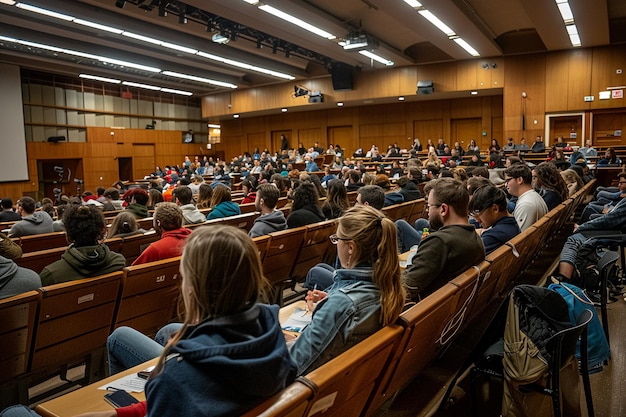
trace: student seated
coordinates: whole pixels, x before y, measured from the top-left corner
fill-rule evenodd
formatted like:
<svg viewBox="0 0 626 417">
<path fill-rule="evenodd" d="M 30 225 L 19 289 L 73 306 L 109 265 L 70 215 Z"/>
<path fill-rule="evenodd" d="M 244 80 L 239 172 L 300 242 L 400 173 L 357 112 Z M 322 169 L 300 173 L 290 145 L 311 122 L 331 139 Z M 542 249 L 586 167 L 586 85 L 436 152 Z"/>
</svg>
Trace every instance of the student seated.
<svg viewBox="0 0 626 417">
<path fill-rule="evenodd" d="M 196 229 L 189 237 L 183 252 L 180 268 L 182 279 L 181 293 L 186 311 L 184 323 L 163 346 L 131 328 L 123 327 L 116 329 L 108 339 L 109 365 L 112 374 L 159 356 L 159 361 L 146 386 L 146 402 L 130 407 L 139 411 L 135 414 L 123 409 L 117 410 L 117 415 L 144 415 L 147 407 L 150 416 L 229 416 L 241 414 L 285 387 L 294 379 L 296 367 L 287 350 L 284 336 L 278 320 L 278 307 L 256 303 L 266 284 L 256 246 L 243 230 L 230 226 L 215 225 Z M 112 409 L 108 416 L 116 416 L 116 411 Z"/>
<path fill-rule="evenodd" d="M 492 185 L 486 185 L 479 188 L 473 192 L 469 205 L 470 214 L 479 222 L 482 228 L 477 230 L 483 241 L 486 253 L 489 254 L 506 242 L 520 233 L 520 230 L 515 218 L 508 213 L 506 195 L 503 190 Z"/>
</svg>

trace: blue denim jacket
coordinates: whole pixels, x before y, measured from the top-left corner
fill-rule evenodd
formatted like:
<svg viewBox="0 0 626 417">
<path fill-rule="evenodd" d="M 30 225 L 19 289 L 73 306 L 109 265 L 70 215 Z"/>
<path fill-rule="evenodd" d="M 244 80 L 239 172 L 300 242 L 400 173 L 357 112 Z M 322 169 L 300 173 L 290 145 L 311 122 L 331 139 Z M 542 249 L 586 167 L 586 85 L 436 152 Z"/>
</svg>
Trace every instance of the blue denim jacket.
<svg viewBox="0 0 626 417">
<path fill-rule="evenodd" d="M 319 302 L 313 314 L 312 321 L 297 339 L 290 351 L 291 355 L 298 367 L 297 375 L 304 375 L 337 356 L 379 330 L 382 326 L 380 319 L 381 310 L 380 301 L 380 291 L 372 281 L 372 267 L 358 267 L 354 269 L 339 269 L 335 271 L 333 279 L 335 283 L 329 288 L 327 297 Z"/>
</svg>

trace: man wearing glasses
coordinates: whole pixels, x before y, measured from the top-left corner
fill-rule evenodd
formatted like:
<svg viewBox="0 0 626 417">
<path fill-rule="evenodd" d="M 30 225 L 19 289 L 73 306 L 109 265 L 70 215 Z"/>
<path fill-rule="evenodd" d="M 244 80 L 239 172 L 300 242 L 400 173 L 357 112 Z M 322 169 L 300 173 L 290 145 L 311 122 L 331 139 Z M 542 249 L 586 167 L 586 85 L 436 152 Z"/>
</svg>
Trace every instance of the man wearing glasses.
<svg viewBox="0 0 626 417">
<path fill-rule="evenodd" d="M 442 178 L 434 181 L 432 189 L 428 195 L 428 216 L 430 228 L 435 231 L 431 233 L 421 242 L 409 268 L 403 273 L 403 278 L 407 286 L 411 299 L 416 301 L 432 293 L 449 281 L 470 267 L 484 261 L 485 253 L 483 242 L 472 226 L 468 222 L 468 210 L 469 194 L 462 182 L 452 178 Z"/>
<path fill-rule="evenodd" d="M 513 164 L 504 171 L 504 180 L 507 191 L 513 196 L 518 197 L 513 214 L 521 231 L 524 231 L 548 212 L 547 206 L 541 195 L 532 188 L 532 172 L 528 166 L 524 164 Z"/>
</svg>

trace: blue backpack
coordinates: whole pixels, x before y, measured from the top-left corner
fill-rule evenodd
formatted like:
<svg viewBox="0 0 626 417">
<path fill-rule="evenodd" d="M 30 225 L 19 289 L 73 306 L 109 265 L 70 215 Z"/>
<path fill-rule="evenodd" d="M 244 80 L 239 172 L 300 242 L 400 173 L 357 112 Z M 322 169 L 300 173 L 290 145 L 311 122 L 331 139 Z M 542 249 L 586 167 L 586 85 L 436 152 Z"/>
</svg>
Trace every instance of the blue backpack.
<svg viewBox="0 0 626 417">
<path fill-rule="evenodd" d="M 568 306 L 571 323 L 576 323 L 579 315 L 585 310 L 590 310 L 593 316 L 588 326 L 588 365 L 590 373 L 601 371 L 603 362 L 609 358 L 610 354 L 610 349 L 603 329 L 593 304 L 581 289 L 571 284 L 563 282 L 557 284 L 550 284 L 548 288 L 560 294 L 565 300 Z M 580 361 L 580 340 L 577 344 L 576 356 Z"/>
</svg>

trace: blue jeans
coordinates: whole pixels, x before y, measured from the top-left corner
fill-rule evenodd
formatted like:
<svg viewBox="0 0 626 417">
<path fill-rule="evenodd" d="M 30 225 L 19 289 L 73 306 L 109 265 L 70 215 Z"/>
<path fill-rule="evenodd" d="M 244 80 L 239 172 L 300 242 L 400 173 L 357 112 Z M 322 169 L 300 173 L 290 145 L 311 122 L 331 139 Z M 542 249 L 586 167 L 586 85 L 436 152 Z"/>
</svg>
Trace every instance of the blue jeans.
<svg viewBox="0 0 626 417">
<path fill-rule="evenodd" d="M 177 331 L 182 327 L 182 323 L 173 323 L 165 326 L 158 332 L 154 340 L 148 337 L 136 330 L 129 327 L 120 327 L 114 330 L 107 340 L 107 345 L 109 365 L 109 374 L 112 375 L 160 356 L 163 351 L 163 348 L 173 333 Z"/>
<path fill-rule="evenodd" d="M 323 263 L 319 263 L 310 269 L 307 274 L 304 286 L 309 289 L 312 290 L 316 289 L 321 290 L 325 290 L 333 284 L 333 276 L 335 269 L 331 266 L 327 264 Z"/>
<path fill-rule="evenodd" d="M 15 405 L 7 408 L 0 412 L 0 417 L 35 417 L 40 416 L 32 410 L 27 407 L 23 405 Z"/>
<path fill-rule="evenodd" d="M 429 227 L 428 220 L 420 218 L 416 220 L 413 226 L 404 220 L 400 219 L 395 222 L 397 229 L 398 247 L 399 253 L 407 252 L 412 246 L 417 245 L 421 242 L 423 230 Z"/>
</svg>

